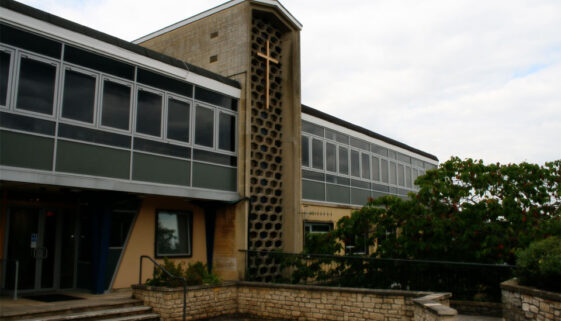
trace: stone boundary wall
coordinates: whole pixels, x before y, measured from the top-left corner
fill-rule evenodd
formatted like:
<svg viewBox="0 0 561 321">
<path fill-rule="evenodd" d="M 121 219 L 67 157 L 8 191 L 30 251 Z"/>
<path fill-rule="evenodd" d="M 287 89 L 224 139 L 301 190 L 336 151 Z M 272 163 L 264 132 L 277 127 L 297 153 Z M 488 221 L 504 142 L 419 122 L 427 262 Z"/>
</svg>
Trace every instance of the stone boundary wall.
<svg viewBox="0 0 561 321">
<path fill-rule="evenodd" d="M 501 282 L 503 310 L 503 316 L 506 321 L 529 321 L 533 320 L 548 321 L 557 321 L 561 320 L 561 293 L 550 292 L 530 287 L 518 285 L 517 281 L 515 279 Z"/>
<path fill-rule="evenodd" d="M 372 320 L 395 321 L 399 320 L 424 321 L 445 321 L 454 320 L 456 311 L 448 306 L 450 294 L 394 290 L 382 290 L 295 285 L 291 285 L 249 282 L 231 282 L 218 285 L 189 287 L 187 293 L 187 320 L 207 319 L 212 317 L 240 315 L 279 320 L 307 320 L 311 321 L 328 320 Z M 153 307 L 154 311 L 160 314 L 162 320 L 179 320 L 182 316 L 182 308 L 183 288 L 167 288 L 142 285 L 133 285 L 133 296 Z"/>
</svg>

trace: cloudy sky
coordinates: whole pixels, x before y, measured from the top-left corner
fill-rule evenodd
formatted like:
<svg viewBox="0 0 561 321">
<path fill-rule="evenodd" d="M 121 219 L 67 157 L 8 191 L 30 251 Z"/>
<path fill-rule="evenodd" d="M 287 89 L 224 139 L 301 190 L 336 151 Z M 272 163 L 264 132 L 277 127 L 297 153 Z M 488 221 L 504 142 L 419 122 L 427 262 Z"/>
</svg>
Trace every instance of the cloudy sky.
<svg viewBox="0 0 561 321">
<path fill-rule="evenodd" d="M 561 158 L 561 0 L 453 0 L 346 0 L 282 0 L 282 4 L 304 25 L 301 37 L 303 103 L 436 155 L 442 162 L 453 156 L 482 159 L 486 162 L 528 162 L 541 163 Z M 222 3 L 224 0 L 22 0 L 27 4 L 121 38 L 132 40 Z"/>
</svg>

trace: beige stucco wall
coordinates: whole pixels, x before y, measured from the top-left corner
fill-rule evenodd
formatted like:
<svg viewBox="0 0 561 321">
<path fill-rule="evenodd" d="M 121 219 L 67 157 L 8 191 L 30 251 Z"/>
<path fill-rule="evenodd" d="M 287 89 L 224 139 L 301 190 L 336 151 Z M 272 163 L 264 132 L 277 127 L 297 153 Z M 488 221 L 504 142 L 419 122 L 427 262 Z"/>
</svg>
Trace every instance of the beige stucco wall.
<svg viewBox="0 0 561 321">
<path fill-rule="evenodd" d="M 206 239 L 204 216 L 202 209 L 194 205 L 187 200 L 178 198 L 156 197 L 147 197 L 143 199 L 141 207 L 132 229 L 130 237 L 126 245 L 112 289 L 125 288 L 138 283 L 139 259 L 141 255 L 155 256 L 155 214 L 158 209 L 189 211 L 193 212 L 192 241 L 192 257 L 188 258 L 173 259 L 174 262 L 182 262 L 186 265 L 198 261 L 206 263 Z M 146 259 L 143 264 L 143 282 L 152 276 L 152 264 Z"/>
<path fill-rule="evenodd" d="M 352 211 L 360 209 L 360 207 L 348 206 L 325 204 L 318 203 L 312 202 L 302 202 L 300 210 L 302 225 L 304 221 L 305 222 L 332 222 L 335 227 L 338 220 L 345 216 L 351 216 Z"/>
</svg>

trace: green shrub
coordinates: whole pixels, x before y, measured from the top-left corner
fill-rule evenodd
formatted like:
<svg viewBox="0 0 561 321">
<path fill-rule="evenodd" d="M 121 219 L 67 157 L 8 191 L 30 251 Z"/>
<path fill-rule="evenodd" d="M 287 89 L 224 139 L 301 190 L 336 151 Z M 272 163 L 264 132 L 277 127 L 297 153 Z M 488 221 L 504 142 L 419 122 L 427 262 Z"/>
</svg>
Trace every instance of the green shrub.
<svg viewBox="0 0 561 321">
<path fill-rule="evenodd" d="M 561 237 L 550 237 L 543 240 L 531 243 L 529 247 L 517 253 L 517 275 L 522 285 L 527 285 L 546 290 L 561 292 Z"/>
<path fill-rule="evenodd" d="M 209 273 L 206 265 L 200 262 L 190 263 L 186 269 L 185 268 L 183 263 L 179 262 L 177 264 L 165 257 L 162 266 L 173 275 L 185 278 L 187 281 L 187 285 L 214 284 L 221 282 L 220 278 L 215 273 Z M 146 284 L 154 286 L 175 287 L 182 287 L 184 282 L 180 279 L 171 277 L 160 269 L 158 268 L 154 268 L 153 278 L 146 281 Z"/>
</svg>

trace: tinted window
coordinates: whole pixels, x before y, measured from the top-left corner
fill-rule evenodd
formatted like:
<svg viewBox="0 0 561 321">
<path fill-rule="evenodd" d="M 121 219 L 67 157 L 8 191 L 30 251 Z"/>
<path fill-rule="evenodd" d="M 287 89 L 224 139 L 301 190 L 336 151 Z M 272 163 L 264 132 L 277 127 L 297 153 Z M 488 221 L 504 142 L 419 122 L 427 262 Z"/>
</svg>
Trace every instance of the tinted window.
<svg viewBox="0 0 561 321">
<path fill-rule="evenodd" d="M 348 163 L 348 149 L 343 147 L 339 147 L 339 173 L 342 174 L 348 175 L 349 174 Z"/>
<path fill-rule="evenodd" d="M 405 173 L 406 183 L 407 187 L 412 188 L 412 181 L 411 168 L 409 167 L 405 167 Z"/>
<path fill-rule="evenodd" d="M 381 166 L 381 174 L 382 182 L 387 183 L 389 182 L 388 163 L 388 161 L 384 159 L 382 159 L 380 160 Z"/>
<path fill-rule="evenodd" d="M 388 154 L 388 150 L 386 148 L 378 146 L 379 145 L 371 144 L 371 150 L 372 152 L 383 156 L 387 156 Z"/>
<path fill-rule="evenodd" d="M 66 118 L 92 123 L 94 115 L 95 94 L 96 86 L 96 78 L 89 75 L 70 70 L 65 70 L 64 90 L 63 97 L 62 116 Z"/>
<path fill-rule="evenodd" d="M 52 114 L 53 110 L 54 94 L 56 75 L 56 66 L 28 58 L 21 57 L 17 102 L 17 108 L 23 109 L 45 114 Z"/>
<path fill-rule="evenodd" d="M 309 165 L 309 138 L 305 136 L 302 136 L 301 138 L 302 144 L 301 142 L 302 150 L 302 166 L 304 166 L 308 167 Z"/>
<path fill-rule="evenodd" d="M 378 181 L 380 180 L 379 160 L 378 158 L 373 156 L 372 159 L 372 179 Z"/>
<path fill-rule="evenodd" d="M 192 97 L 192 85 L 183 82 L 179 80 L 175 79 L 153 72 L 139 68 L 137 76 L 137 81 L 158 88 L 176 93 L 188 97 Z"/>
<path fill-rule="evenodd" d="M 219 149 L 231 151 L 235 151 L 235 130 L 236 126 L 235 121 L 235 117 L 231 115 L 220 113 L 219 118 Z"/>
<path fill-rule="evenodd" d="M 162 101 L 162 97 L 157 94 L 140 90 L 138 92 L 137 115 L 136 131 L 141 133 L 159 137 L 161 133 L 161 123 Z"/>
<path fill-rule="evenodd" d="M 335 172 L 337 171 L 336 162 L 336 147 L 334 144 L 326 143 L 326 168 L 328 171 Z"/>
<path fill-rule="evenodd" d="M 64 56 L 64 60 L 70 62 L 114 75 L 131 80 L 134 80 L 134 66 L 103 56 L 67 45 L 65 45 Z"/>
<path fill-rule="evenodd" d="M 361 153 L 362 163 L 362 178 L 366 179 L 370 179 L 370 165 L 369 158 L 370 158 L 368 154 Z"/>
<path fill-rule="evenodd" d="M 106 80 L 103 86 L 102 111 L 102 116 L 101 125 L 125 130 L 129 130 L 131 93 L 131 89 L 129 86 Z"/>
<path fill-rule="evenodd" d="M 352 137 L 350 139 L 350 144 L 355 147 L 369 151 L 370 149 L 370 145 L 368 142 Z"/>
<path fill-rule="evenodd" d="M 190 105 L 186 102 L 171 98 L 168 101 L 168 108 L 167 131 L 167 138 L 181 141 L 185 142 L 189 142 L 189 135 Z"/>
<path fill-rule="evenodd" d="M 312 143 L 312 167 L 316 168 L 317 169 L 323 169 L 323 142 L 319 140 L 313 138 Z"/>
<path fill-rule="evenodd" d="M 390 162 L 390 171 L 389 180 L 390 184 L 397 184 L 397 170 L 396 163 L 394 162 Z"/>
<path fill-rule="evenodd" d="M 49 56 L 55 58 L 60 58 L 62 44 L 43 37 L 4 25 L 5 24 L 0 24 L 0 38 L 1 42 L 13 45 L 22 48 Z"/>
<path fill-rule="evenodd" d="M 195 94 L 195 99 L 219 106 L 234 110 L 237 110 L 237 100 L 233 98 L 223 95 L 223 94 L 208 90 L 200 87 L 196 87 Z"/>
<path fill-rule="evenodd" d="M 316 125 L 306 121 L 302 121 L 302 131 L 317 135 L 323 137 L 324 135 L 324 131 L 323 127 Z"/>
<path fill-rule="evenodd" d="M 0 105 L 7 105 L 7 97 L 8 83 L 10 67 L 10 57 L 11 57 L 10 53 L 4 52 L 0 52 Z"/>
<path fill-rule="evenodd" d="M 359 152 L 357 151 L 351 150 L 351 175 L 353 176 L 360 177 L 360 165 Z"/>
<path fill-rule="evenodd" d="M 400 164 L 398 164 L 398 184 L 401 186 L 405 186 L 405 174 L 404 165 Z"/>
<path fill-rule="evenodd" d="M 214 135 L 213 137 L 214 119 L 214 115 L 213 110 L 199 106 L 197 106 L 195 124 L 195 144 L 211 147 L 213 147 Z"/>
</svg>

